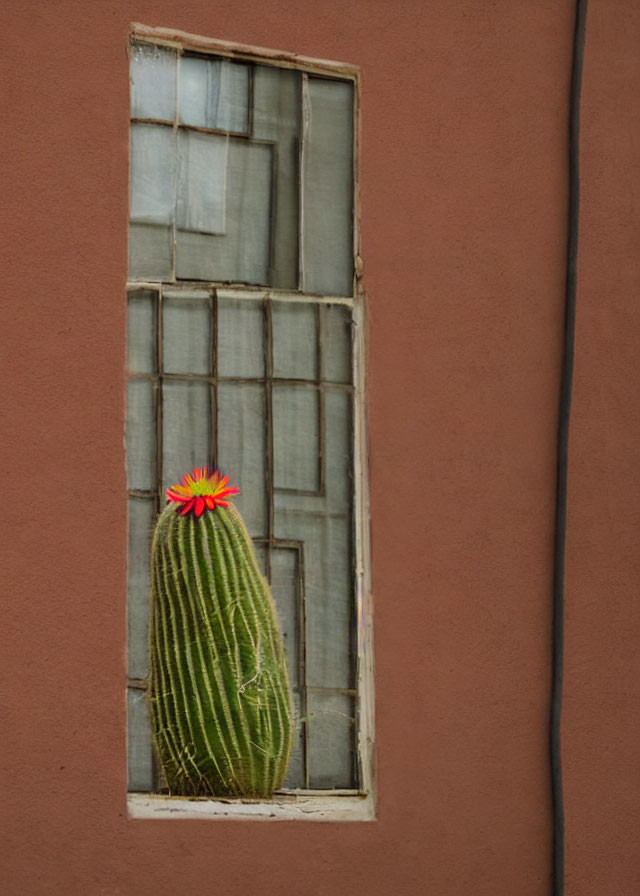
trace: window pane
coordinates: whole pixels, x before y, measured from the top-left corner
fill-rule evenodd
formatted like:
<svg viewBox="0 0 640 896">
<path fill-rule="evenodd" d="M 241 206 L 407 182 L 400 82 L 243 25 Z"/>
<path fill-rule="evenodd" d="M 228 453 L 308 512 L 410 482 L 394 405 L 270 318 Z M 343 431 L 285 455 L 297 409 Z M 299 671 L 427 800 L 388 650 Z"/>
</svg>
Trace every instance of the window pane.
<svg viewBox="0 0 640 896">
<path fill-rule="evenodd" d="M 150 373 L 156 371 L 155 311 L 156 293 L 145 290 L 129 293 L 128 299 L 128 320 L 127 341 L 128 369 L 132 372 Z"/>
<path fill-rule="evenodd" d="M 330 695 L 322 695 L 310 694 L 308 703 L 309 719 L 308 726 L 309 748 L 309 775 L 311 788 L 350 788 L 354 786 L 354 751 L 355 711 L 353 698 L 342 694 Z"/>
<path fill-rule="evenodd" d="M 185 292 L 165 292 L 163 296 L 163 361 L 164 373 L 185 373 L 211 375 L 211 300 L 207 291 Z"/>
<path fill-rule="evenodd" d="M 301 713 L 301 690 L 304 686 L 304 680 L 300 674 L 300 611 L 301 607 L 300 556 L 296 548 L 271 548 L 271 584 L 288 660 L 290 680 L 293 693 L 293 711 L 294 730 L 291 760 L 283 786 L 287 788 L 301 788 L 305 786 L 304 745 L 304 723 L 300 721 Z"/>
<path fill-rule="evenodd" d="M 290 495 L 275 494 L 275 525 L 276 537 L 284 539 L 296 539 L 304 541 L 304 575 L 306 618 L 306 655 L 307 685 L 314 687 L 349 688 L 353 686 L 354 676 L 352 656 L 352 614 L 353 594 L 351 560 L 351 521 L 348 515 L 329 516 L 320 509 L 315 513 L 310 509 L 302 511 L 286 508 Z M 322 501 L 316 498 L 306 498 L 309 503 Z"/>
<path fill-rule="evenodd" d="M 324 401 L 325 423 L 325 490 L 327 511 L 331 513 L 351 513 L 353 489 L 353 478 L 352 447 L 353 442 L 352 421 L 352 395 L 344 390 L 326 388 Z"/>
<path fill-rule="evenodd" d="M 129 230 L 129 273 L 131 278 L 141 280 L 160 281 L 172 278 L 173 236 L 173 228 L 157 225 L 131 223 Z"/>
<path fill-rule="evenodd" d="M 274 376 L 287 378 L 316 380 L 318 376 L 318 335 L 317 331 L 318 307 L 310 304 L 282 302 L 274 302 L 272 306 L 273 341 L 273 366 Z"/>
<path fill-rule="evenodd" d="M 349 384 L 352 380 L 351 332 L 351 324 L 352 314 L 349 308 L 339 305 L 326 306 L 321 310 L 322 318 L 322 349 L 323 367 L 322 380 Z"/>
<path fill-rule="evenodd" d="M 187 131 L 180 131 L 178 137 L 179 172 L 178 177 L 177 208 L 176 222 L 178 227 L 184 230 L 213 234 L 225 234 L 225 191 L 228 141 L 226 137 L 210 135 Z"/>
<path fill-rule="evenodd" d="M 301 100 L 301 73 L 293 70 L 281 69 L 270 66 L 255 66 L 254 71 L 253 114 L 253 133 L 255 139 L 272 141 L 277 145 L 273 229 L 272 239 L 273 245 L 272 267 L 269 281 L 271 285 L 282 288 L 296 289 L 298 285 L 299 203 L 299 175 Z"/>
<path fill-rule="evenodd" d="M 300 613 L 301 593 L 299 553 L 295 548 L 274 548 L 270 551 L 271 573 L 271 587 L 277 607 L 277 613 L 287 654 L 291 687 L 297 691 L 305 683 L 301 680 L 299 667 L 300 657 Z"/>
<path fill-rule="evenodd" d="M 264 386 L 252 384 L 219 383 L 217 394 L 218 430 L 218 450 L 217 461 L 220 468 L 241 491 L 234 500 L 252 537 L 267 536 L 267 518 L 266 423 Z"/>
<path fill-rule="evenodd" d="M 128 597 L 128 642 L 129 678 L 144 679 L 148 670 L 148 633 L 150 578 L 150 545 L 152 532 L 155 522 L 155 504 L 153 499 L 131 498 L 129 502 Z"/>
<path fill-rule="evenodd" d="M 237 377 L 248 378 L 264 376 L 264 306 L 260 300 L 237 299 L 218 291 L 218 341 L 217 356 L 218 374 L 222 377 Z"/>
<path fill-rule="evenodd" d="M 176 51 L 147 44 L 133 44 L 131 50 L 130 85 L 131 99 L 131 114 L 133 118 L 151 118 L 173 121 L 175 117 L 176 95 Z"/>
<path fill-rule="evenodd" d="M 217 59 L 210 60 L 186 56 L 181 59 L 180 67 L 179 106 L 180 123 L 239 133 L 248 133 L 249 65 Z"/>
<path fill-rule="evenodd" d="M 329 295 L 352 295 L 353 257 L 352 217 L 353 213 L 353 88 L 350 82 L 309 77 L 306 99 L 309 117 L 308 136 L 304 157 L 303 190 L 304 225 L 303 240 L 303 282 L 305 291 Z"/>
<path fill-rule="evenodd" d="M 127 731 L 128 789 L 132 791 L 153 791 L 153 767 L 151 741 L 151 733 L 145 694 L 141 691 L 129 689 L 127 703 Z"/>
<path fill-rule="evenodd" d="M 268 547 L 263 541 L 254 541 L 254 549 L 259 567 L 263 575 L 267 576 L 267 565 L 266 563 L 268 551 Z"/>
<path fill-rule="evenodd" d="M 319 395 L 316 389 L 303 386 L 273 385 L 274 472 L 275 489 L 294 489 L 314 492 L 320 488 L 319 462 L 320 456 Z"/>
<path fill-rule="evenodd" d="M 131 380 L 128 384 L 127 417 L 127 455 L 128 487 L 132 489 L 151 490 L 155 489 L 156 457 L 155 388 L 153 383 L 147 380 Z"/>
<path fill-rule="evenodd" d="M 209 384 L 202 382 L 168 381 L 164 380 L 163 388 L 163 489 L 178 482 L 184 475 L 197 467 L 207 466 L 210 462 L 211 450 L 211 397 Z"/>
<path fill-rule="evenodd" d="M 292 747 L 289 764 L 283 786 L 287 789 L 302 789 L 306 788 L 305 771 L 304 744 L 305 722 L 301 718 L 301 699 L 299 691 L 293 691 L 293 732 Z"/>
<path fill-rule="evenodd" d="M 175 138 L 173 130 L 167 127 L 143 124 L 131 124 L 131 222 L 151 224 L 172 224 L 174 217 L 176 161 Z"/>
<path fill-rule="evenodd" d="M 177 277 L 184 279 L 243 282 L 255 284 L 267 284 L 270 256 L 271 189 L 273 161 L 273 148 L 269 145 L 251 143 L 245 140 L 229 139 L 226 197 L 226 230 L 224 235 L 210 235 L 181 231 L 177 232 Z"/>
</svg>

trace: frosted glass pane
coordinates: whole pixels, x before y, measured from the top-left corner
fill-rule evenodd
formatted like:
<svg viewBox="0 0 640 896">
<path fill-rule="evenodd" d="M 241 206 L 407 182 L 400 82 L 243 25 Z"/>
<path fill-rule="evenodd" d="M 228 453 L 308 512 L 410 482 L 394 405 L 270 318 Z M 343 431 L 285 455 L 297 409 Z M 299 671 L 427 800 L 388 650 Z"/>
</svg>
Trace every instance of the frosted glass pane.
<svg viewBox="0 0 640 896">
<path fill-rule="evenodd" d="M 184 230 L 215 234 L 225 234 L 225 190 L 228 142 L 226 137 L 210 135 L 187 131 L 180 131 L 178 137 L 178 183 L 176 221 L 178 227 Z"/>
<path fill-rule="evenodd" d="M 353 214 L 353 88 L 350 82 L 309 77 L 307 103 L 309 114 L 308 138 L 304 156 L 303 195 L 303 257 L 304 291 L 329 295 L 352 295 L 353 255 L 352 218 Z"/>
<path fill-rule="evenodd" d="M 284 788 L 300 788 L 305 787 L 303 737 L 303 724 L 300 720 L 301 712 L 300 689 L 305 683 L 300 681 L 299 668 L 300 632 L 300 604 L 301 600 L 299 576 L 300 572 L 298 551 L 293 548 L 271 548 L 271 586 L 287 655 L 290 680 L 293 693 L 293 715 L 294 729 L 291 759 L 284 784 Z"/>
<path fill-rule="evenodd" d="M 253 100 L 253 132 L 256 139 L 272 141 L 277 144 L 273 234 L 272 265 L 269 283 L 281 288 L 296 289 L 298 285 L 299 205 L 299 166 L 301 122 L 301 72 L 269 66 L 255 66 L 254 71 Z"/>
<path fill-rule="evenodd" d="M 352 398 L 349 392 L 343 390 L 326 388 L 325 393 L 325 478 L 326 510 L 331 513 L 350 513 L 352 505 L 353 483 L 352 450 L 353 441 L 352 418 Z"/>
<path fill-rule="evenodd" d="M 352 633 L 353 590 L 351 560 L 351 514 L 329 515 L 323 512 L 302 511 L 285 508 L 286 502 L 295 496 L 275 494 L 275 533 L 277 538 L 302 540 L 304 544 L 304 562 L 306 610 L 306 653 L 307 685 L 317 687 L 349 688 L 353 686 Z M 320 504 L 321 499 L 306 498 L 307 503 L 315 501 Z"/>
<path fill-rule="evenodd" d="M 130 72 L 131 116 L 135 118 L 153 118 L 173 121 L 175 117 L 176 93 L 176 51 L 146 44 L 134 44 L 131 49 Z"/>
<path fill-rule="evenodd" d="M 180 66 L 179 107 L 180 122 L 185 124 L 239 133 L 248 133 L 249 65 L 217 59 L 209 60 L 187 56 L 182 58 Z"/>
<path fill-rule="evenodd" d="M 182 279 L 192 279 L 267 284 L 270 259 L 271 186 L 273 162 L 273 148 L 264 144 L 252 144 L 245 140 L 230 139 L 228 151 L 226 209 L 226 233 L 222 235 L 211 235 L 182 231 L 177 232 L 177 276 Z"/>
<path fill-rule="evenodd" d="M 141 791 L 148 792 L 153 790 L 153 767 L 150 726 L 145 694 L 140 691 L 129 689 L 127 701 L 127 745 L 128 787 L 129 791 Z"/>
<path fill-rule="evenodd" d="M 254 543 L 254 548 L 255 552 L 261 572 L 266 576 L 267 565 L 266 565 L 268 550 L 267 545 L 263 542 Z"/>
<path fill-rule="evenodd" d="M 264 357 L 265 353 L 264 340 L 264 308 L 261 301 L 228 297 L 218 291 L 218 374 L 222 377 L 237 377 L 248 378 L 264 376 Z"/>
<path fill-rule="evenodd" d="M 171 227 L 131 223 L 129 230 L 129 273 L 131 278 L 158 281 L 172 279 L 173 231 Z"/>
<path fill-rule="evenodd" d="M 309 748 L 309 776 L 311 788 L 351 788 L 355 786 L 354 765 L 355 730 L 355 711 L 353 698 L 345 695 L 320 695 L 310 694 L 308 700 L 309 721 L 308 726 Z"/>
<path fill-rule="evenodd" d="M 163 484 L 164 488 L 176 483 L 187 473 L 198 467 L 206 466 L 210 463 L 211 447 L 211 397 L 209 384 L 201 382 L 165 381 L 163 385 Z"/>
<path fill-rule="evenodd" d="M 322 308 L 322 353 L 323 367 L 322 376 L 323 380 L 342 383 L 352 383 L 351 332 L 351 322 L 352 316 L 351 309 L 338 305 L 330 305 Z"/>
<path fill-rule="evenodd" d="M 128 604 L 127 609 L 129 677 L 141 679 L 146 677 L 148 669 L 148 633 L 150 577 L 149 573 L 151 537 L 155 521 L 155 508 L 153 499 L 131 498 L 129 502 L 129 545 L 127 565 L 128 581 Z"/>
<path fill-rule="evenodd" d="M 211 375 L 211 300 L 206 292 L 163 293 L 163 361 L 164 371 L 170 373 L 185 373 Z"/>
<path fill-rule="evenodd" d="M 349 392 L 339 387 L 333 388 L 325 387 L 324 406 L 325 432 L 323 457 L 325 473 L 323 495 L 319 495 L 276 491 L 275 496 L 275 508 L 314 515 L 321 514 L 342 515 L 351 513 L 354 486 L 352 458 L 353 443 L 352 398 Z M 278 533 L 280 537 L 286 538 L 291 536 Z"/>
<path fill-rule="evenodd" d="M 295 690 L 305 683 L 300 681 L 299 670 L 299 657 L 300 641 L 299 637 L 300 615 L 300 601 L 299 560 L 298 551 L 293 548 L 271 548 L 271 586 L 286 650 L 291 684 Z"/>
<path fill-rule="evenodd" d="M 317 540 L 311 549 L 312 563 L 317 567 L 311 570 L 306 614 L 307 650 L 307 683 L 311 686 L 329 687 L 334 686 L 348 687 L 353 686 L 353 666 L 351 648 L 352 644 L 353 600 L 351 557 L 351 525 L 349 519 L 337 517 L 325 517 L 316 523 Z M 305 542 L 305 558 L 309 546 Z"/>
<path fill-rule="evenodd" d="M 318 376 L 317 325 L 318 310 L 317 306 L 302 303 L 274 302 L 272 306 L 273 346 L 273 368 L 274 376 L 287 378 L 316 380 Z"/>
<path fill-rule="evenodd" d="M 176 163 L 175 137 L 172 129 L 167 127 L 143 124 L 131 124 L 131 222 L 171 225 L 174 217 Z"/>
<path fill-rule="evenodd" d="M 145 290 L 129 293 L 128 300 L 128 317 L 127 340 L 128 369 L 133 372 L 156 372 L 156 352 L 155 309 L 156 293 Z"/>
<path fill-rule="evenodd" d="M 279 142 L 285 137 L 291 139 L 299 137 L 301 116 L 301 73 L 291 69 L 282 69 L 271 66 L 256 65 L 254 69 L 253 124 L 253 136 L 257 139 Z"/>
<path fill-rule="evenodd" d="M 318 491 L 320 483 L 319 471 L 320 453 L 319 396 L 316 389 L 299 386 L 273 385 L 274 453 L 274 480 L 275 488 L 297 489 L 308 491 Z"/>
<path fill-rule="evenodd" d="M 128 485 L 129 489 L 147 490 L 155 488 L 156 443 L 155 400 L 155 389 L 153 383 L 147 380 L 130 380 L 128 384 L 127 415 L 127 459 Z"/>
<path fill-rule="evenodd" d="M 266 432 L 264 387 L 260 385 L 220 383 L 217 392 L 218 423 L 217 454 L 220 469 L 230 476 L 232 484 L 240 488 L 240 494 L 234 499 L 252 537 L 267 536 L 266 449 Z"/>
<path fill-rule="evenodd" d="M 299 692 L 294 691 L 292 696 L 293 712 L 293 730 L 292 747 L 289 764 L 283 786 L 286 789 L 301 789 L 305 788 L 304 758 L 304 727 L 305 723 L 301 721 L 301 702 Z"/>
</svg>

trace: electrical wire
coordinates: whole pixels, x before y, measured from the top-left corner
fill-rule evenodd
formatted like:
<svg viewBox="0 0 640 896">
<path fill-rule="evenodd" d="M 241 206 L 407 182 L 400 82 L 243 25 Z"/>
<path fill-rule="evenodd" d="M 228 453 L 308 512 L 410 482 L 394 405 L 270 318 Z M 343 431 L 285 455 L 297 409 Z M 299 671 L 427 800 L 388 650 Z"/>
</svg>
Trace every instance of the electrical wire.
<svg viewBox="0 0 640 896">
<path fill-rule="evenodd" d="M 553 827 L 552 896 L 563 896 L 565 872 L 565 836 L 561 747 L 561 734 L 564 646 L 564 591 L 567 515 L 568 451 L 574 360 L 579 212 L 579 163 L 580 105 L 586 22 L 587 0 L 576 0 L 569 111 L 569 187 L 564 339 L 557 435 L 557 467 L 554 550 L 552 643 L 552 673 L 550 719 L 550 750 Z"/>
</svg>

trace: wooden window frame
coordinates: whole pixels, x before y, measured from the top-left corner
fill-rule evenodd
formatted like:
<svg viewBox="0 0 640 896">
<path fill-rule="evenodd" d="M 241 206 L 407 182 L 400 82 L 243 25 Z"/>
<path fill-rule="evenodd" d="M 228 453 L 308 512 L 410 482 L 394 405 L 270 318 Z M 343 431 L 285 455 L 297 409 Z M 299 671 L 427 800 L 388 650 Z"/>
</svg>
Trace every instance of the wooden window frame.
<svg viewBox="0 0 640 896">
<path fill-rule="evenodd" d="M 375 819 L 374 733 L 374 678 L 369 523 L 368 463 L 365 399 L 365 295 L 361 282 L 362 264 L 360 255 L 358 173 L 360 122 L 360 70 L 352 65 L 195 36 L 179 31 L 132 24 L 130 40 L 190 52 L 220 56 L 352 81 L 354 86 L 353 203 L 353 242 L 354 274 L 352 295 L 347 297 L 311 294 L 300 290 L 285 290 L 262 286 L 248 286 L 242 283 L 128 280 L 127 291 L 192 286 L 201 289 L 222 289 L 228 294 L 266 296 L 269 302 L 304 301 L 314 304 L 341 304 L 351 308 L 353 317 L 353 439 L 355 562 L 356 667 L 355 671 L 356 741 L 359 790 L 281 790 L 270 800 L 192 798 L 131 792 L 127 794 L 128 817 L 137 819 L 168 818 L 225 818 L 286 820 L 299 819 L 318 821 L 369 821 Z"/>
</svg>

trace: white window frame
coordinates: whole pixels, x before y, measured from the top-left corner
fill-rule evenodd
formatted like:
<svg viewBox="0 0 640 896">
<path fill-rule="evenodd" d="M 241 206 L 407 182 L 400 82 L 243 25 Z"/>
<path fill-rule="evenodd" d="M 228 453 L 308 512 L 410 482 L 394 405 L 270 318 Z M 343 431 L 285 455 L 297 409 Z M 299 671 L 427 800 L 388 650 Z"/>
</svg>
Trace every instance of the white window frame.
<svg viewBox="0 0 640 896">
<path fill-rule="evenodd" d="M 352 296 L 318 296 L 298 291 L 243 284 L 199 282 L 198 287 L 221 287 L 227 292 L 267 294 L 271 300 L 346 305 L 352 309 L 354 328 L 353 352 L 354 418 L 353 423 L 356 637 L 356 738 L 359 790 L 280 791 L 271 800 L 215 799 L 133 793 L 127 793 L 127 816 L 138 819 L 195 818 L 220 819 L 228 818 L 285 820 L 298 819 L 317 821 L 369 821 L 375 819 L 373 622 L 370 568 L 368 462 L 365 402 L 365 295 L 361 282 L 362 266 L 360 250 L 358 176 L 360 120 L 360 70 L 355 66 L 191 35 L 180 31 L 136 24 L 131 26 L 131 40 L 200 53 L 206 53 L 353 81 L 354 88 L 354 167 L 353 232 L 354 282 Z M 128 280 L 127 290 L 158 289 L 158 281 Z"/>
</svg>

